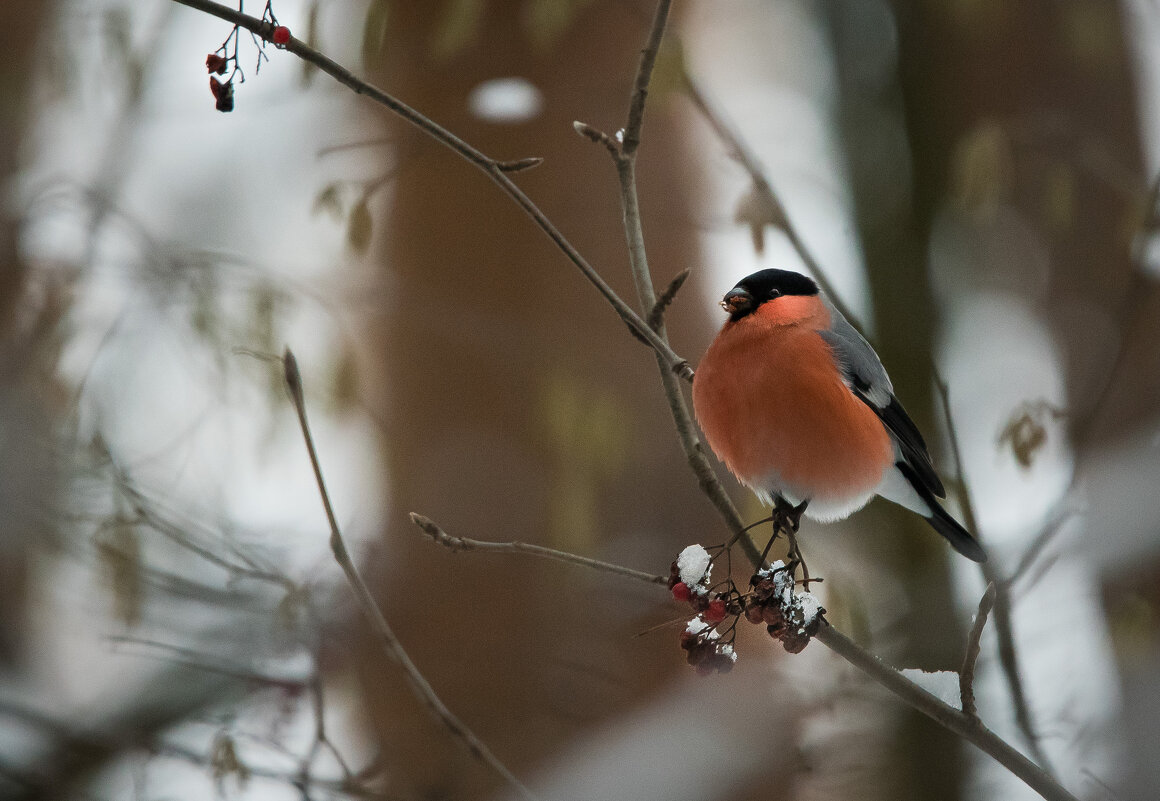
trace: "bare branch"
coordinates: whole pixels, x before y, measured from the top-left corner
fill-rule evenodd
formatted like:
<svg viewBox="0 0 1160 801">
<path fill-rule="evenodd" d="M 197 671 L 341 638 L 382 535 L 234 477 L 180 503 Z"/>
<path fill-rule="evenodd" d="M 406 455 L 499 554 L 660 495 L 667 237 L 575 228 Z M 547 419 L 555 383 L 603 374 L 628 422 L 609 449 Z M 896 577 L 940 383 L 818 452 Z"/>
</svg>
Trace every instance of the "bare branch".
<svg viewBox="0 0 1160 801">
<path fill-rule="evenodd" d="M 641 58 L 634 82 L 634 87 L 622 140 L 623 144 L 623 155 L 628 159 L 632 159 L 639 147 L 648 90 L 656 60 L 665 31 L 672 0 L 659 0 L 647 42 L 641 53 Z"/>
<path fill-rule="evenodd" d="M 330 500 L 307 419 L 301 376 L 293 353 L 287 347 L 283 359 L 285 382 L 293 402 L 331 531 L 330 544 L 335 559 L 343 570 L 361 608 L 384 651 L 398 663 L 411 683 L 416 696 L 470 753 L 490 767 L 514 788 L 523 799 L 535 801 L 535 797 L 491 751 L 441 700 L 411 659 L 389 625 L 349 555 Z"/>
<path fill-rule="evenodd" d="M 996 586 L 992 581 L 987 587 L 979 603 L 974 622 L 968 635 L 963 664 L 959 672 L 960 686 L 960 698 L 963 712 L 970 717 L 978 719 L 974 690 L 974 669 L 980 650 L 981 637 L 996 597 Z"/>
<path fill-rule="evenodd" d="M 595 143 L 600 144 L 607 149 L 614 158 L 620 157 L 620 144 L 606 133 L 587 124 L 579 121 L 573 121 L 573 128 L 579 135 Z"/>
<path fill-rule="evenodd" d="M 588 567 L 601 572 L 606 572 L 624 576 L 649 583 L 667 585 L 668 576 L 661 576 L 590 558 L 538 545 L 516 541 L 508 542 L 490 542 L 453 536 L 447 533 L 433 521 L 422 515 L 410 512 L 410 518 L 432 541 L 453 551 L 477 551 L 507 553 L 523 553 L 557 561 Z"/>
</svg>

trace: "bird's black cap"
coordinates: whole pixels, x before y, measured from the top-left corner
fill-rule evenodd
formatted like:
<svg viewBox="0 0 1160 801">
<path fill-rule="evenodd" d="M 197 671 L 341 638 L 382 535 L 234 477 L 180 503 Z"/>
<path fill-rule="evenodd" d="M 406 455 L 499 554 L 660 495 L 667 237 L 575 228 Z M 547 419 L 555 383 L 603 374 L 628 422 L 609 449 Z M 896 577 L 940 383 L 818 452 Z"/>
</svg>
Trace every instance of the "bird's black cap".
<svg viewBox="0 0 1160 801">
<path fill-rule="evenodd" d="M 752 274 L 743 279 L 727 293 L 722 301 L 723 308 L 730 313 L 731 320 L 737 321 L 749 314 L 763 303 L 783 295 L 795 295 L 808 296 L 817 295 L 819 291 L 815 282 L 809 278 L 796 272 L 776 269 L 765 269 Z"/>
</svg>

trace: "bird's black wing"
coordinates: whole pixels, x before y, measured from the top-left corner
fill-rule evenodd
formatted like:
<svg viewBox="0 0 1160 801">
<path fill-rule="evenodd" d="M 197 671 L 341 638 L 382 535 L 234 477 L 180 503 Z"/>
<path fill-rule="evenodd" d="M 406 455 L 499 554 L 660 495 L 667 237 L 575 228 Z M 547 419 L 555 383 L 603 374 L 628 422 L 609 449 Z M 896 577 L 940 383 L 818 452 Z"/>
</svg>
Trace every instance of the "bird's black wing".
<svg viewBox="0 0 1160 801">
<path fill-rule="evenodd" d="M 817 332 L 831 348 L 848 386 L 854 394 L 876 413 L 898 444 L 903 458 L 912 468 L 917 479 L 938 498 L 945 498 L 945 489 L 933 466 L 924 439 L 914 423 L 894 395 L 891 381 L 875 351 L 856 329 L 832 305 L 827 303 L 831 316 L 831 328 Z"/>
</svg>

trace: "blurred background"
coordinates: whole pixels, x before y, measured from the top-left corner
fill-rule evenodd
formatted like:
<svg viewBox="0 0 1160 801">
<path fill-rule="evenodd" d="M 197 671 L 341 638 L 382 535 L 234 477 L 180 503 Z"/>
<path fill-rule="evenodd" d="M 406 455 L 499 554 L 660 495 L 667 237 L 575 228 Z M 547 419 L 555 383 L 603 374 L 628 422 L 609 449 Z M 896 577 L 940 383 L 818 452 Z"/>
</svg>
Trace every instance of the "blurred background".
<svg viewBox="0 0 1160 801">
<path fill-rule="evenodd" d="M 419 511 L 460 537 L 534 542 L 662 574 L 687 543 L 719 544 L 729 536 L 686 465 L 650 355 L 550 241 L 483 175 L 377 106 L 223 22 L 167 0 L 62 0 L 0 4 L 0 172 L 6 185 L 0 236 L 0 798 L 505 799 L 512 792 L 433 718 L 368 631 L 328 549 L 326 522 L 276 357 L 288 344 L 298 356 L 323 467 L 344 532 L 391 625 L 438 695 L 542 799 L 1023 799 L 1037 796 L 988 758 L 901 705 L 819 644 L 791 657 L 760 631 L 740 631 L 734 671 L 700 678 L 676 645 L 688 612 L 660 588 L 524 556 L 450 553 L 423 539 L 406 514 Z M 770 266 L 821 273 L 879 351 L 951 489 L 951 505 L 990 548 L 988 572 L 955 556 L 921 521 L 880 501 L 841 524 L 804 523 L 801 541 L 832 623 L 896 666 L 934 672 L 958 669 L 970 620 L 988 580 L 1001 589 L 980 655 L 976 688 L 983 721 L 1085 799 L 1154 799 L 1160 784 L 1160 367 L 1160 181 L 1160 7 L 1150 0 L 721 0 L 677 3 L 650 93 L 639 171 L 646 241 L 656 286 L 693 271 L 666 319 L 675 349 L 695 365 L 722 319 L 715 301 L 744 274 Z M 614 171 L 605 152 L 572 132 L 574 119 L 611 132 L 621 126 L 652 4 L 601 0 L 279 0 L 272 10 L 294 33 L 497 159 L 545 158 L 517 182 L 624 298 L 633 298 Z M 204 61 L 222 45 L 239 59 L 231 114 L 216 111 Z M 721 470 L 724 483 L 750 521 L 763 510 Z"/>
</svg>

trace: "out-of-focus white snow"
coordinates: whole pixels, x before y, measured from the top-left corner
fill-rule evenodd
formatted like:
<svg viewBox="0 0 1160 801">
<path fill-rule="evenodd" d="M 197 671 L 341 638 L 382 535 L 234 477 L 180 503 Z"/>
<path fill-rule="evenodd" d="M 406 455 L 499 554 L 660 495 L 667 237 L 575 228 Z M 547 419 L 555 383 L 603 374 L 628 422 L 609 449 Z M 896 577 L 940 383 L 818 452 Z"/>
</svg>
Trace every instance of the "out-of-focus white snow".
<svg viewBox="0 0 1160 801">
<path fill-rule="evenodd" d="M 903 676 L 938 698 L 945 703 L 957 709 L 961 709 L 959 674 L 953 671 L 940 671 L 930 672 L 915 668 L 906 668 L 900 670 Z"/>
</svg>

